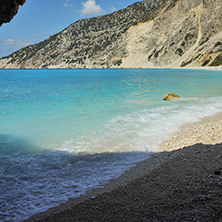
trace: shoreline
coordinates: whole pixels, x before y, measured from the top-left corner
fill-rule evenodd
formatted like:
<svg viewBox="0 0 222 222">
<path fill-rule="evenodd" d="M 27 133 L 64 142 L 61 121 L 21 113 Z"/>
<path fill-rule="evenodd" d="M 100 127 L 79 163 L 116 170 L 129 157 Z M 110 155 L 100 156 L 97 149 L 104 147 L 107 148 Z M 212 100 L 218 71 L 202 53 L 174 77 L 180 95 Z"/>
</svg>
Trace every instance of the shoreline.
<svg viewBox="0 0 222 222">
<path fill-rule="evenodd" d="M 214 145 L 218 143 L 222 143 L 222 113 L 219 113 L 215 115 L 202 118 L 200 121 L 190 123 L 183 126 L 182 126 L 180 130 L 173 134 L 173 135 L 170 139 L 165 141 L 161 145 L 161 151 L 170 151 L 177 150 L 181 148 L 194 145 L 198 143 Z"/>
<path fill-rule="evenodd" d="M 184 126 L 168 140 L 160 145 L 160 152 L 154 153 L 147 159 L 139 163 L 134 167 L 126 171 L 117 179 L 110 180 L 108 184 L 101 188 L 94 189 L 79 197 L 70 200 L 46 211 L 30 217 L 27 221 L 125 221 L 156 221 L 174 221 L 193 220 L 195 219 L 205 221 L 210 218 L 212 219 L 214 213 L 215 219 L 222 216 L 222 206 L 222 199 L 220 195 L 222 186 L 222 165 L 219 164 L 222 159 L 221 151 L 222 147 L 222 112 L 218 114 L 204 118 L 200 121 L 188 124 Z"/>
<path fill-rule="evenodd" d="M 206 67 L 149 67 L 145 68 L 137 67 L 133 68 L 129 67 L 111 68 L 22 68 L 24 69 L 18 68 L 10 68 L 4 69 L 6 68 L 0 68 L 0 70 L 97 70 L 95 69 L 107 70 L 112 69 L 110 70 L 117 69 L 151 69 L 179 69 L 184 70 L 182 69 L 199 70 L 209 70 L 222 71 L 222 66 L 208 66 Z"/>
</svg>

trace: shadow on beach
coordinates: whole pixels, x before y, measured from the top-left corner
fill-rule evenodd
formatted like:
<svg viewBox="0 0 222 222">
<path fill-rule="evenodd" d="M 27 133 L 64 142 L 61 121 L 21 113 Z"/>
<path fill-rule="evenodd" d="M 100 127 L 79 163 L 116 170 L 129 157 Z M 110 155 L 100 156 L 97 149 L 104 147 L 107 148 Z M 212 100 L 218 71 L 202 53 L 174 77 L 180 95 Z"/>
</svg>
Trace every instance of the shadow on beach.
<svg viewBox="0 0 222 222">
<path fill-rule="evenodd" d="M 71 200 L 66 203 L 30 218 L 26 221 L 112 221 L 220 221 L 222 217 L 222 152 L 222 144 L 210 145 L 196 144 L 176 151 L 156 153 L 146 160 L 138 164 L 127 171 L 117 179 L 113 180 L 102 189 L 96 189 L 78 198 Z"/>
</svg>

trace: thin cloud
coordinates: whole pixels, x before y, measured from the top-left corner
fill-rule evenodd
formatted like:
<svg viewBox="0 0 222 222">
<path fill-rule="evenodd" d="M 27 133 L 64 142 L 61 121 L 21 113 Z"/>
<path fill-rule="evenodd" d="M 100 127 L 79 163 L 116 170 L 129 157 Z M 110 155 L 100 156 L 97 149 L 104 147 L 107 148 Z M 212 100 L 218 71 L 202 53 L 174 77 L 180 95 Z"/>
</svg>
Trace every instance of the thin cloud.
<svg viewBox="0 0 222 222">
<path fill-rule="evenodd" d="M 65 8 L 73 8 L 73 4 L 71 2 L 70 4 L 71 0 L 66 0 L 63 5 L 64 5 Z"/>
<path fill-rule="evenodd" d="M 86 2 L 82 2 L 83 9 L 81 10 L 81 14 L 82 16 L 89 15 L 97 15 L 102 13 L 105 11 L 99 6 L 101 5 L 96 5 L 96 1 L 94 0 L 87 0 Z"/>
<path fill-rule="evenodd" d="M 116 8 L 112 6 L 112 7 L 109 8 L 110 11 L 113 12 L 117 10 Z"/>
<path fill-rule="evenodd" d="M 71 3 L 69 4 L 65 2 L 64 5 L 65 8 L 72 8 L 73 6 L 73 4 Z"/>
<path fill-rule="evenodd" d="M 33 34 L 29 37 L 34 38 L 40 38 L 49 37 L 49 34 Z"/>
<path fill-rule="evenodd" d="M 7 45 L 20 46 L 26 46 L 31 44 L 32 42 L 28 40 L 16 40 L 18 41 L 11 39 L 7 39 L 3 41 L 3 45 Z"/>
</svg>

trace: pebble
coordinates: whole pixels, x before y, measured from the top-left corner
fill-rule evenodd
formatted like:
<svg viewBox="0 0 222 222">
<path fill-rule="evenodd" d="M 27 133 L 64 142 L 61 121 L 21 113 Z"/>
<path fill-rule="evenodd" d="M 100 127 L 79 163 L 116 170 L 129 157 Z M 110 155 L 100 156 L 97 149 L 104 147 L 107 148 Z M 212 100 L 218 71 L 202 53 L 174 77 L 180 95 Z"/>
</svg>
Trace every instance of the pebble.
<svg viewBox="0 0 222 222">
<path fill-rule="evenodd" d="M 166 148 L 164 149 L 170 151 L 168 150 L 183 148 L 186 146 L 190 146 L 198 143 L 207 144 L 213 144 L 211 145 L 217 144 L 222 142 L 222 121 L 215 121 L 215 117 L 212 122 L 210 117 L 202 122 L 196 122 L 183 127 L 182 130 L 173 135 L 171 140 L 167 141 L 165 141 L 163 145 Z"/>
</svg>

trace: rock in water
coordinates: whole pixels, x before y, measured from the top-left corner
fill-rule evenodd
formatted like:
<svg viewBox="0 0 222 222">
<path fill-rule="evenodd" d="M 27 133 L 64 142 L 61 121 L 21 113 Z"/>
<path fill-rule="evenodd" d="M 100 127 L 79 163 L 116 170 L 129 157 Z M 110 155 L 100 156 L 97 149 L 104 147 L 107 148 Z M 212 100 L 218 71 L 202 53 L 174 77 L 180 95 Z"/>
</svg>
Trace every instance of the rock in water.
<svg viewBox="0 0 222 222">
<path fill-rule="evenodd" d="M 174 93 L 171 93 L 164 95 L 163 100 L 167 100 L 168 101 L 176 98 L 180 98 L 180 96 L 179 96 Z"/>
</svg>

